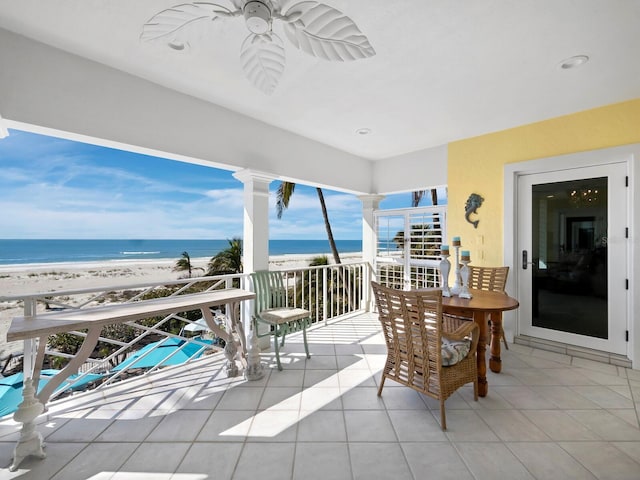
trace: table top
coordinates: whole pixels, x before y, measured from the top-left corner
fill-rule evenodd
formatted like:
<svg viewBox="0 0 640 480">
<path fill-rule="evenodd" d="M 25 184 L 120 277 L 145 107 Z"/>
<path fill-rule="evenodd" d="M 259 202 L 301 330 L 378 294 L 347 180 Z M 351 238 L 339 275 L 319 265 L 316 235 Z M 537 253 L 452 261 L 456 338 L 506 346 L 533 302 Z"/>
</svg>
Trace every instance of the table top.
<svg viewBox="0 0 640 480">
<path fill-rule="evenodd" d="M 471 299 L 460 298 L 459 296 L 443 297 L 442 300 L 443 307 L 457 308 L 466 310 L 492 312 L 498 312 L 517 309 L 519 307 L 519 303 L 516 299 L 509 296 L 506 293 L 482 290 L 468 289 L 472 296 Z"/>
<path fill-rule="evenodd" d="M 255 292 L 234 288 L 144 300 L 127 303 L 117 303 L 79 309 L 40 313 L 31 318 L 21 317 L 14 317 L 7 335 L 7 341 L 22 340 L 39 336 L 65 332 L 94 326 L 111 324 L 184 311 L 195 310 L 228 303 L 238 302 L 255 298 Z"/>
</svg>

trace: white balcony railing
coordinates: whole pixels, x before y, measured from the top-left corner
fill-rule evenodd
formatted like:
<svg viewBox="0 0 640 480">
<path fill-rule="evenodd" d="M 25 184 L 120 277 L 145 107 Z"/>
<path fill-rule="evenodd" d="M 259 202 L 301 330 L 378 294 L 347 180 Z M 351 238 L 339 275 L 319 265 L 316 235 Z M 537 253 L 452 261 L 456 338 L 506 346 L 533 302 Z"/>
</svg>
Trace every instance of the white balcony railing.
<svg viewBox="0 0 640 480">
<path fill-rule="evenodd" d="M 197 324 L 202 312 L 198 310 L 105 326 L 102 332 L 97 347 L 75 375 L 52 395 L 52 399 L 68 393 L 98 374 L 98 379 L 88 384 L 90 388 L 100 388 L 135 375 L 145 375 L 165 366 L 188 362 L 207 354 L 214 354 L 222 350 L 223 343 Z M 369 284 L 371 277 L 371 266 L 361 262 L 345 264 L 281 270 L 289 290 L 288 300 L 291 306 L 299 306 L 311 310 L 313 323 L 325 323 L 329 320 L 367 310 L 369 302 Z M 0 300 L 24 302 L 24 316 L 40 313 L 50 310 L 85 309 L 111 303 L 127 303 L 156 298 L 237 287 L 252 290 L 249 274 L 239 274 L 185 279 L 158 283 L 117 285 L 109 287 L 38 293 L 0 298 Z M 72 358 L 86 336 L 85 331 L 72 331 L 67 333 L 49 336 L 45 353 L 45 368 L 60 368 Z M 24 353 L 25 365 L 33 365 L 36 353 L 36 341 L 25 341 Z M 239 314 L 246 327 L 251 320 L 251 309 L 243 309 Z M 168 343 L 166 339 L 175 339 L 165 355 L 158 356 L 158 350 Z M 154 365 L 138 368 L 145 358 L 161 359 Z M 219 316 L 227 314 L 228 305 L 218 311 Z M 125 362 L 135 354 L 136 361 Z"/>
</svg>

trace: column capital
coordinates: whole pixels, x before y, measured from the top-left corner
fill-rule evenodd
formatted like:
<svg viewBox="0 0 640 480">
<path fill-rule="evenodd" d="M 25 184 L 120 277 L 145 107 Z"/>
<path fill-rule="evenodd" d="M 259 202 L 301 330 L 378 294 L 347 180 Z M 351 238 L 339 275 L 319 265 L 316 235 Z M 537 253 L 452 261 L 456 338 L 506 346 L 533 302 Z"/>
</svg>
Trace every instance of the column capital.
<svg viewBox="0 0 640 480">
<path fill-rule="evenodd" d="M 385 195 L 373 194 L 366 194 L 364 195 L 359 195 L 358 197 L 361 201 L 363 205 L 363 208 L 371 208 L 375 209 L 378 208 L 379 204 L 385 197 Z"/>
<path fill-rule="evenodd" d="M 0 116 L 0 139 L 2 139 L 9 136 L 9 134 L 8 130 L 6 126 L 6 122 L 3 119 L 1 115 Z"/>
<path fill-rule="evenodd" d="M 233 173 L 232 176 L 243 183 L 248 183 L 252 182 L 257 183 L 265 183 L 270 184 L 272 181 L 277 180 L 277 177 L 266 173 L 250 169 L 243 169 Z"/>
</svg>

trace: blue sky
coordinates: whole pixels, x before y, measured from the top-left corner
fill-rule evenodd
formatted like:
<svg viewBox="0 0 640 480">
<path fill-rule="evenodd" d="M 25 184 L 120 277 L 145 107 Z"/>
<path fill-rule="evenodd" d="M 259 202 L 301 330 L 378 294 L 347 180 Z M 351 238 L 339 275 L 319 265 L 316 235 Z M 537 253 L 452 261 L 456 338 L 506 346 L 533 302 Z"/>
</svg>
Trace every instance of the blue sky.
<svg viewBox="0 0 640 480">
<path fill-rule="evenodd" d="M 224 239 L 242 235 L 242 185 L 228 171 L 113 149 L 10 129 L 10 136 L 0 140 L 0 210 L 4 213 L 0 238 L 118 239 L 123 238 L 168 239 Z M 270 239 L 325 239 L 326 235 L 316 189 L 298 184 L 288 210 L 277 220 L 275 208 L 275 193 L 279 182 L 271 184 Z M 355 195 L 323 189 L 335 239 L 361 239 L 361 203 Z M 410 193 L 389 196 L 382 202 L 381 209 L 410 207 Z"/>
</svg>

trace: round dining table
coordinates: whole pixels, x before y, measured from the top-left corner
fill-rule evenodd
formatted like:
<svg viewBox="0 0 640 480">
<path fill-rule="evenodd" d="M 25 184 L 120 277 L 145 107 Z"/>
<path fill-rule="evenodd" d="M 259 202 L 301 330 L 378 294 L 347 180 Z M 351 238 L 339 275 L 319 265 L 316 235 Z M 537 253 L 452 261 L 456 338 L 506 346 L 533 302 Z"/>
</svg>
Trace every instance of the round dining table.
<svg viewBox="0 0 640 480">
<path fill-rule="evenodd" d="M 505 293 L 499 292 L 469 289 L 472 298 L 468 299 L 457 296 L 442 297 L 443 312 L 458 316 L 472 318 L 478 324 L 480 331 L 480 336 L 477 348 L 478 390 L 479 396 L 484 397 L 488 392 L 488 384 L 486 374 L 486 350 L 488 334 L 488 322 L 491 318 L 490 370 L 498 374 L 501 370 L 500 343 L 502 328 L 502 312 L 519 308 L 519 302 Z"/>
</svg>

